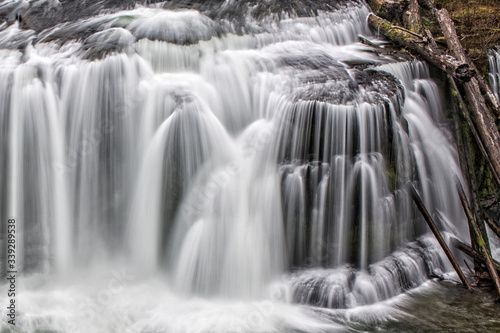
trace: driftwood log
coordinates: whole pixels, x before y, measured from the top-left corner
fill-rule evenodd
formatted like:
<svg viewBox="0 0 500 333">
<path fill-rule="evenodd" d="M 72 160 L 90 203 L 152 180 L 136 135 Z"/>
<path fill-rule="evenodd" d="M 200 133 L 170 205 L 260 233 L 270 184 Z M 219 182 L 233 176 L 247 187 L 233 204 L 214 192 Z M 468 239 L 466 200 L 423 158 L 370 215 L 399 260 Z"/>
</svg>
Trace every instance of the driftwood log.
<svg viewBox="0 0 500 333">
<path fill-rule="evenodd" d="M 406 27 L 407 28 L 417 33 L 422 34 L 424 33 L 424 30 L 420 14 L 420 7 L 417 0 L 410 0 L 410 2 L 408 6 L 408 10 L 404 13 L 403 22 Z"/>
<path fill-rule="evenodd" d="M 494 112 L 500 112 L 498 108 L 498 101 L 494 100 L 493 94 L 468 58 L 458 38 L 454 24 L 445 8 L 437 11 L 432 0 L 420 0 L 431 9 L 440 25 L 451 55 L 445 53 L 437 47 L 433 40 L 409 30 L 394 25 L 390 22 L 372 14 L 368 18 L 368 24 L 385 35 L 392 41 L 420 55 L 426 60 L 448 73 L 459 80 L 459 85 L 465 93 L 468 109 L 474 126 L 478 133 L 478 138 L 484 148 L 483 154 L 489 165 L 496 182 L 500 187 L 500 134 L 496 126 L 495 121 L 488 108 L 489 104 Z M 419 9 L 418 5 L 411 1 L 408 7 L 408 2 L 393 0 L 375 0 L 379 9 L 389 6 L 393 7 L 399 5 L 402 11 L 407 9 L 413 17 Z M 412 24 L 419 25 L 417 21 L 411 20 Z"/>
<path fill-rule="evenodd" d="M 456 272 L 462 282 L 467 289 L 472 290 L 472 288 L 470 284 L 466 278 L 459 265 L 448 246 L 444 240 L 440 232 L 426 208 L 423 202 L 418 193 L 412 184 L 408 183 L 406 186 L 410 193 L 417 207 L 421 213 L 434 235 L 440 245 L 445 253 Z"/>
<path fill-rule="evenodd" d="M 500 118 L 500 104 L 474 64 L 469 59 L 456 33 L 455 25 L 446 9 L 436 9 L 433 0 L 368 0 L 373 10 L 378 16 L 371 14 L 368 18 L 369 25 L 387 37 L 393 42 L 400 45 L 409 51 L 417 53 L 425 60 L 448 73 L 451 83 L 459 98 L 459 104 L 475 138 L 496 182 L 500 187 L 500 135 L 493 114 Z M 494 232 L 498 235 L 500 228 L 483 214 L 481 207 L 475 201 L 474 210 L 480 220 L 476 220 L 470 208 L 461 185 L 457 184 L 459 194 L 469 225 L 472 248 L 462 243 L 458 243 L 457 247 L 475 259 L 476 268 L 484 264 L 488 271 L 497 292 L 500 297 L 500 278 L 498 274 L 498 263 L 491 258 L 486 230 L 483 220 L 486 220 Z M 448 48 L 448 54 L 439 48 L 432 35 L 422 24 L 419 5 L 429 8 L 439 24 Z M 410 190 L 413 194 L 414 200 L 422 214 L 435 234 L 439 232 L 433 223 L 415 189 L 411 186 Z M 404 25 L 405 29 L 396 25 Z M 454 266 L 462 280 L 459 271 Z M 461 97 L 463 93 L 465 102 Z"/>
<path fill-rule="evenodd" d="M 497 183 L 500 187 L 500 135 L 496 126 L 494 119 L 490 113 L 481 89 L 479 74 L 467 82 L 462 83 L 466 96 L 469 111 L 480 138 L 485 149 L 492 173 L 493 173 Z M 458 38 L 454 24 L 446 8 L 438 10 L 433 10 L 440 26 L 451 54 L 460 61 L 470 64 L 471 63 L 467 55 Z M 428 0 L 431 4 L 432 0 Z"/>
<path fill-rule="evenodd" d="M 370 14 L 368 18 L 369 25 L 387 37 L 392 41 L 410 50 L 419 54 L 423 58 L 458 79 L 465 81 L 470 81 L 475 74 L 468 64 L 460 61 L 436 48 L 423 36 L 401 27 L 392 25 L 392 23 L 384 19 L 373 14 Z"/>
<path fill-rule="evenodd" d="M 484 257 L 467 244 L 457 239 L 453 239 L 453 245 L 459 250 L 474 259 L 477 260 L 486 265 L 486 263 Z M 494 266 L 498 273 L 500 273 L 500 262 L 496 261 L 497 260 L 492 259 L 493 266 Z"/>
<path fill-rule="evenodd" d="M 479 249 L 484 259 L 485 265 L 493 282 L 498 295 L 500 298 L 500 278 L 492 259 L 481 232 L 471 210 L 464 192 L 462 186 L 459 184 L 457 184 L 457 188 L 460 199 L 465 213 L 470 226 L 473 231 L 476 238 Z"/>
<path fill-rule="evenodd" d="M 456 33 L 456 30 L 453 22 L 447 10 L 445 9 L 437 10 L 434 4 L 433 0 L 419 0 L 422 4 L 431 10 L 432 14 L 436 17 L 445 37 L 446 42 L 451 53 L 460 60 L 465 61 L 474 69 L 476 73 L 480 73 L 475 66 L 470 60 L 466 54 Z M 500 118 L 500 103 L 497 99 L 494 94 L 481 75 L 478 74 L 474 77 L 477 79 L 480 90 L 484 97 L 486 102 L 496 116 Z"/>
</svg>

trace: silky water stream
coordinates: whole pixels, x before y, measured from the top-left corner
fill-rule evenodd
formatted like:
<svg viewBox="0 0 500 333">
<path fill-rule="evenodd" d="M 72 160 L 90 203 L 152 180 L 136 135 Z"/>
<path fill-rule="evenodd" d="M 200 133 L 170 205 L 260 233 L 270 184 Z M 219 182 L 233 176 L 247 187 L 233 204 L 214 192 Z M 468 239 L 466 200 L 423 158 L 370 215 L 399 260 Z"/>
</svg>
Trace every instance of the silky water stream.
<svg viewBox="0 0 500 333">
<path fill-rule="evenodd" d="M 193 9 L 180 0 L 96 15 L 37 32 L 20 28 L 18 21 L 0 30 L 0 214 L 3 221 L 16 220 L 16 326 L 8 325 L 8 284 L 1 283 L 0 332 L 360 332 L 364 331 L 419 332 L 474 332 L 480 317 L 491 313 L 491 320 L 478 326 L 489 330 L 500 325 L 488 295 L 470 295 L 457 288 L 428 279 L 434 275 L 455 279 L 444 255 L 415 208 L 404 186 L 412 181 L 447 237 L 467 238 L 467 226 L 455 189 L 455 176 L 463 182 L 453 138 L 446 129 L 443 98 L 425 63 L 376 54 L 373 48 L 358 42 L 358 34 L 383 43 L 366 25 L 367 8 L 362 2 L 335 3 L 308 11 L 306 0 L 294 13 L 280 12 L 272 2 L 208 2 Z M 2 222 L 2 263 L 7 257 L 7 224 Z M 482 308 L 469 312 L 467 300 L 480 299 Z M 1 277 L 9 277 L 7 265 L 2 265 Z"/>
</svg>

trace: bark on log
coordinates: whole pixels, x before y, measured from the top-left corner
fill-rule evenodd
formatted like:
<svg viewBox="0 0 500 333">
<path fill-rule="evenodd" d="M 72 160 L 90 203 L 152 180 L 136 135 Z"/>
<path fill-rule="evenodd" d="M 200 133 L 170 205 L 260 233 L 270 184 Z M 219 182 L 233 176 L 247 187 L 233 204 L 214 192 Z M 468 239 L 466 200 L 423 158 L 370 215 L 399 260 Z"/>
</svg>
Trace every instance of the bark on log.
<svg viewBox="0 0 500 333">
<path fill-rule="evenodd" d="M 453 239 L 453 244 L 457 249 L 466 254 L 472 258 L 479 261 L 484 264 L 486 264 L 483 256 L 467 244 L 462 242 L 457 239 Z M 498 272 L 500 272 L 500 262 L 497 261 L 493 259 L 492 260 L 493 265 L 497 271 Z"/>
<path fill-rule="evenodd" d="M 410 30 L 415 32 L 419 34 L 423 34 L 424 31 L 421 19 L 420 12 L 420 7 L 417 0 L 410 0 L 409 7 L 408 5 L 408 9 L 405 13 L 405 16 L 403 17 L 403 21 L 406 27 Z"/>
<path fill-rule="evenodd" d="M 464 83 L 464 88 L 469 107 L 469 111 L 487 156 L 486 159 L 497 184 L 500 186 L 500 136 L 494 120 L 489 111 L 482 95 L 476 78 L 472 78 L 471 82 Z"/>
<path fill-rule="evenodd" d="M 477 77 L 473 77 L 470 81 L 463 84 L 471 116 L 487 154 L 490 168 L 498 185 L 500 186 L 500 134 L 496 126 L 495 121 L 489 111 L 481 91 L 481 86 Z M 466 63 L 470 62 L 458 38 L 454 24 L 446 8 L 439 10 L 433 10 L 440 26 L 451 54 L 460 61 Z M 432 2 L 431 0 L 426 0 Z"/>
<path fill-rule="evenodd" d="M 379 48 L 380 46 L 372 42 L 368 39 L 360 35 L 359 34 L 358 38 L 360 42 L 366 45 L 371 46 L 375 48 Z"/>
<path fill-rule="evenodd" d="M 425 6 L 429 8 L 438 21 L 440 25 L 451 53 L 460 60 L 465 61 L 470 64 L 471 68 L 476 72 L 476 77 L 478 81 L 481 93 L 482 93 L 487 103 L 490 107 L 495 115 L 500 118 L 500 103 L 495 96 L 491 89 L 480 74 L 475 65 L 470 61 L 463 49 L 458 37 L 449 40 L 446 36 L 457 36 L 455 27 L 449 14 L 446 9 L 437 10 L 434 4 L 433 0 L 421 0 Z M 462 60 L 455 52 L 461 53 L 463 57 Z"/>
<path fill-rule="evenodd" d="M 500 103 L 496 97 L 495 96 L 490 87 L 485 81 L 481 75 L 477 75 L 476 77 L 478 80 L 481 92 L 483 95 L 488 105 L 492 110 L 496 117 L 500 119 Z M 474 67 L 476 71 L 477 72 L 478 72 L 476 68 Z"/>
<path fill-rule="evenodd" d="M 401 17 L 402 19 L 403 14 L 407 7 L 407 0 L 367 0 L 374 13 L 383 18 L 390 21 L 394 21 L 401 22 Z"/>
<path fill-rule="evenodd" d="M 379 17 L 371 13 L 368 18 L 368 22 L 370 26 L 379 31 L 386 36 L 392 41 L 399 44 L 420 55 L 426 60 L 458 79 L 464 81 L 469 81 L 474 75 L 474 71 L 470 68 L 469 64 L 461 62 L 455 58 L 440 51 L 427 42 L 425 38 L 422 36 L 397 26 L 393 26 L 390 22 Z"/>
<path fill-rule="evenodd" d="M 500 296 L 500 278 L 490 255 L 487 248 L 481 232 L 471 211 L 464 193 L 463 189 L 460 184 L 457 184 L 457 188 L 460 199 L 467 217 L 469 223 L 474 231 L 481 253 L 484 257 L 485 263 L 498 295 Z"/>
<path fill-rule="evenodd" d="M 444 251 L 449 260 L 456 272 L 462 282 L 467 289 L 472 290 L 472 288 L 461 269 L 458 263 L 454 257 L 451 251 L 444 240 L 440 232 L 427 210 L 422 200 L 413 186 L 410 182 L 407 186 L 414 201 L 425 220 Z"/>
</svg>

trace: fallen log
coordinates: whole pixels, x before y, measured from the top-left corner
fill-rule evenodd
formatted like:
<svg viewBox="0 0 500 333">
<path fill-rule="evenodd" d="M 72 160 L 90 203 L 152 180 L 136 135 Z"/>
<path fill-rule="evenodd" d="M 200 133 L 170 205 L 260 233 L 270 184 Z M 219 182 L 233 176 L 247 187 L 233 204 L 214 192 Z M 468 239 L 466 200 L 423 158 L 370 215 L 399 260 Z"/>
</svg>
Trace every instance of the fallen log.
<svg viewBox="0 0 500 333">
<path fill-rule="evenodd" d="M 466 254 L 472 258 L 486 265 L 486 263 L 484 257 L 467 244 L 457 239 L 453 239 L 453 244 L 457 249 Z M 500 273 L 500 262 L 496 261 L 497 260 L 492 259 L 493 266 L 494 266 L 496 270 Z"/>
<path fill-rule="evenodd" d="M 438 21 L 445 37 L 448 47 L 453 55 L 458 59 L 469 63 L 472 69 L 477 73 L 476 77 L 482 94 L 495 115 L 500 118 L 500 103 L 495 96 L 491 89 L 480 74 L 475 65 L 470 60 L 465 53 L 456 33 L 456 30 L 449 14 L 446 9 L 437 10 L 434 4 L 433 0 L 421 0 L 425 6 L 429 8 Z M 454 35 L 457 38 L 453 38 Z"/>
<path fill-rule="evenodd" d="M 365 37 L 358 35 L 358 38 L 360 42 L 366 45 L 371 46 L 375 48 L 380 48 L 380 46 L 374 43 Z"/>
<path fill-rule="evenodd" d="M 410 2 L 408 6 L 408 10 L 404 13 L 403 22 L 408 29 L 417 33 L 421 34 L 425 31 L 424 30 L 420 14 L 420 7 L 417 0 L 410 0 Z"/>
<path fill-rule="evenodd" d="M 467 82 L 462 83 L 465 93 L 469 111 L 482 143 L 488 156 L 487 160 L 491 170 L 498 185 L 500 186 L 500 134 L 496 126 L 495 121 L 489 111 L 481 90 L 481 85 L 485 91 L 486 83 L 480 84 L 481 78 L 477 75 Z M 467 64 L 471 63 L 467 55 L 458 38 L 454 24 L 447 10 L 445 9 L 436 10 L 433 4 L 432 0 L 426 0 L 428 6 L 432 6 L 432 10 L 440 26 L 451 54 L 459 61 Z M 475 72 L 475 67 L 469 67 Z"/>
<path fill-rule="evenodd" d="M 478 82 L 480 87 L 480 89 L 488 105 L 492 110 L 496 117 L 500 119 L 500 103 L 494 94 L 490 87 L 480 75 L 477 75 Z"/>
<path fill-rule="evenodd" d="M 451 56 L 446 54 L 433 46 L 428 40 L 421 35 L 400 27 L 392 25 L 389 21 L 383 19 L 371 13 L 368 17 L 368 21 L 369 25 L 380 32 L 394 42 L 410 50 L 419 54 L 423 58 L 458 79 L 464 81 L 470 81 L 475 73 L 470 67 L 469 64 L 462 62 Z"/>
<path fill-rule="evenodd" d="M 460 199 L 465 213 L 468 221 L 473 230 L 479 246 L 480 251 L 483 257 L 490 276 L 494 283 L 494 285 L 498 295 L 500 296 L 500 278 L 494 264 L 490 254 L 486 246 L 485 241 L 474 217 L 471 210 L 466 198 L 464 191 L 461 185 L 457 182 L 457 188 Z"/>
<path fill-rule="evenodd" d="M 411 183 L 407 183 L 407 187 L 414 201 L 425 220 L 445 253 L 456 272 L 462 282 L 467 289 L 472 290 L 472 288 L 461 269 L 458 263 L 454 257 L 451 251 L 444 240 L 440 232 L 426 208 L 422 200 L 414 187 Z"/>
<path fill-rule="evenodd" d="M 400 22 L 404 12 L 407 6 L 406 0 L 367 0 L 374 13 L 379 16 L 387 20 Z"/>
</svg>

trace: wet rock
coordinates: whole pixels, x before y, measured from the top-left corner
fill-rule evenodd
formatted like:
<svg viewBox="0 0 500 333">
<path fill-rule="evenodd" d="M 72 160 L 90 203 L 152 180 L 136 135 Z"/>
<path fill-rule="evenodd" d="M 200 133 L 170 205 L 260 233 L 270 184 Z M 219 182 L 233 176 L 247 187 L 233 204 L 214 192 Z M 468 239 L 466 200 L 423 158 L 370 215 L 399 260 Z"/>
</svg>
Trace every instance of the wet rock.
<svg viewBox="0 0 500 333">
<path fill-rule="evenodd" d="M 267 16 L 275 14 L 280 17 L 288 15 L 295 15 L 301 17 L 317 16 L 318 11 L 331 11 L 345 6 L 345 2 L 338 0 L 331 1 L 327 0 L 276 0 L 272 1 L 252 0 L 231 1 L 219 0 L 173 0 L 165 3 L 164 8 L 171 9 L 186 8 L 200 10 L 213 19 L 225 19 L 235 23 L 239 23 L 243 24 L 247 15 L 249 15 L 255 19 L 259 20 Z M 351 5 L 362 1 L 350 1 Z"/>
<path fill-rule="evenodd" d="M 51 26 L 56 24 L 62 20 L 62 7 L 61 3 L 57 0 L 44 0 L 40 1 L 31 2 L 26 10 L 21 12 L 17 14 L 17 20 L 19 21 L 22 28 L 31 30 L 40 31 Z"/>
<path fill-rule="evenodd" d="M 26 0 L 18 0 L 16 1 L 12 1 L 0 4 L 0 23 L 6 23 L 6 25 L 10 25 L 18 18 L 20 14 L 25 12 L 29 7 L 29 2 Z"/>
<path fill-rule="evenodd" d="M 86 0 L 38 0 L 32 1 L 20 0 L 6 3 L 0 5 L 0 23 L 5 22 L 9 25 L 15 21 L 19 21 L 21 28 L 32 30 L 39 32 L 52 27 L 63 22 L 75 21 L 84 18 L 94 16 L 104 11 L 114 11 L 133 8 L 135 5 L 135 0 L 102 0 L 98 1 Z"/>
<path fill-rule="evenodd" d="M 135 40 L 134 36 L 127 30 L 120 28 L 113 28 L 93 34 L 84 41 L 83 48 L 85 51 L 84 58 L 92 60 L 102 58 L 112 53 L 118 53 L 123 52 L 129 54 L 134 52 L 133 44 Z"/>
<path fill-rule="evenodd" d="M 363 69 L 344 67 L 341 65 L 333 63 L 320 69 L 304 69 L 303 72 L 296 75 L 301 86 L 296 88 L 294 98 L 296 100 L 326 102 L 332 104 L 350 104 L 366 102 L 371 103 L 384 103 L 384 101 L 402 94 L 403 88 L 397 79 L 393 76 L 387 73 L 370 69 Z"/>
<path fill-rule="evenodd" d="M 31 42 L 35 37 L 35 32 L 31 30 L 25 30 L 19 29 L 19 24 L 13 24 L 0 32 L 0 49 L 7 49 L 14 50 L 18 49 L 23 51 L 27 45 L 31 43 Z"/>
<path fill-rule="evenodd" d="M 98 14 L 103 11 L 115 11 L 119 10 L 130 9 L 135 6 L 135 1 L 133 0 L 82 0 L 77 1 L 73 0 L 60 0 L 63 7 L 63 16 L 62 20 L 65 22 L 68 21 L 73 21 L 84 18 L 93 16 Z"/>
</svg>

